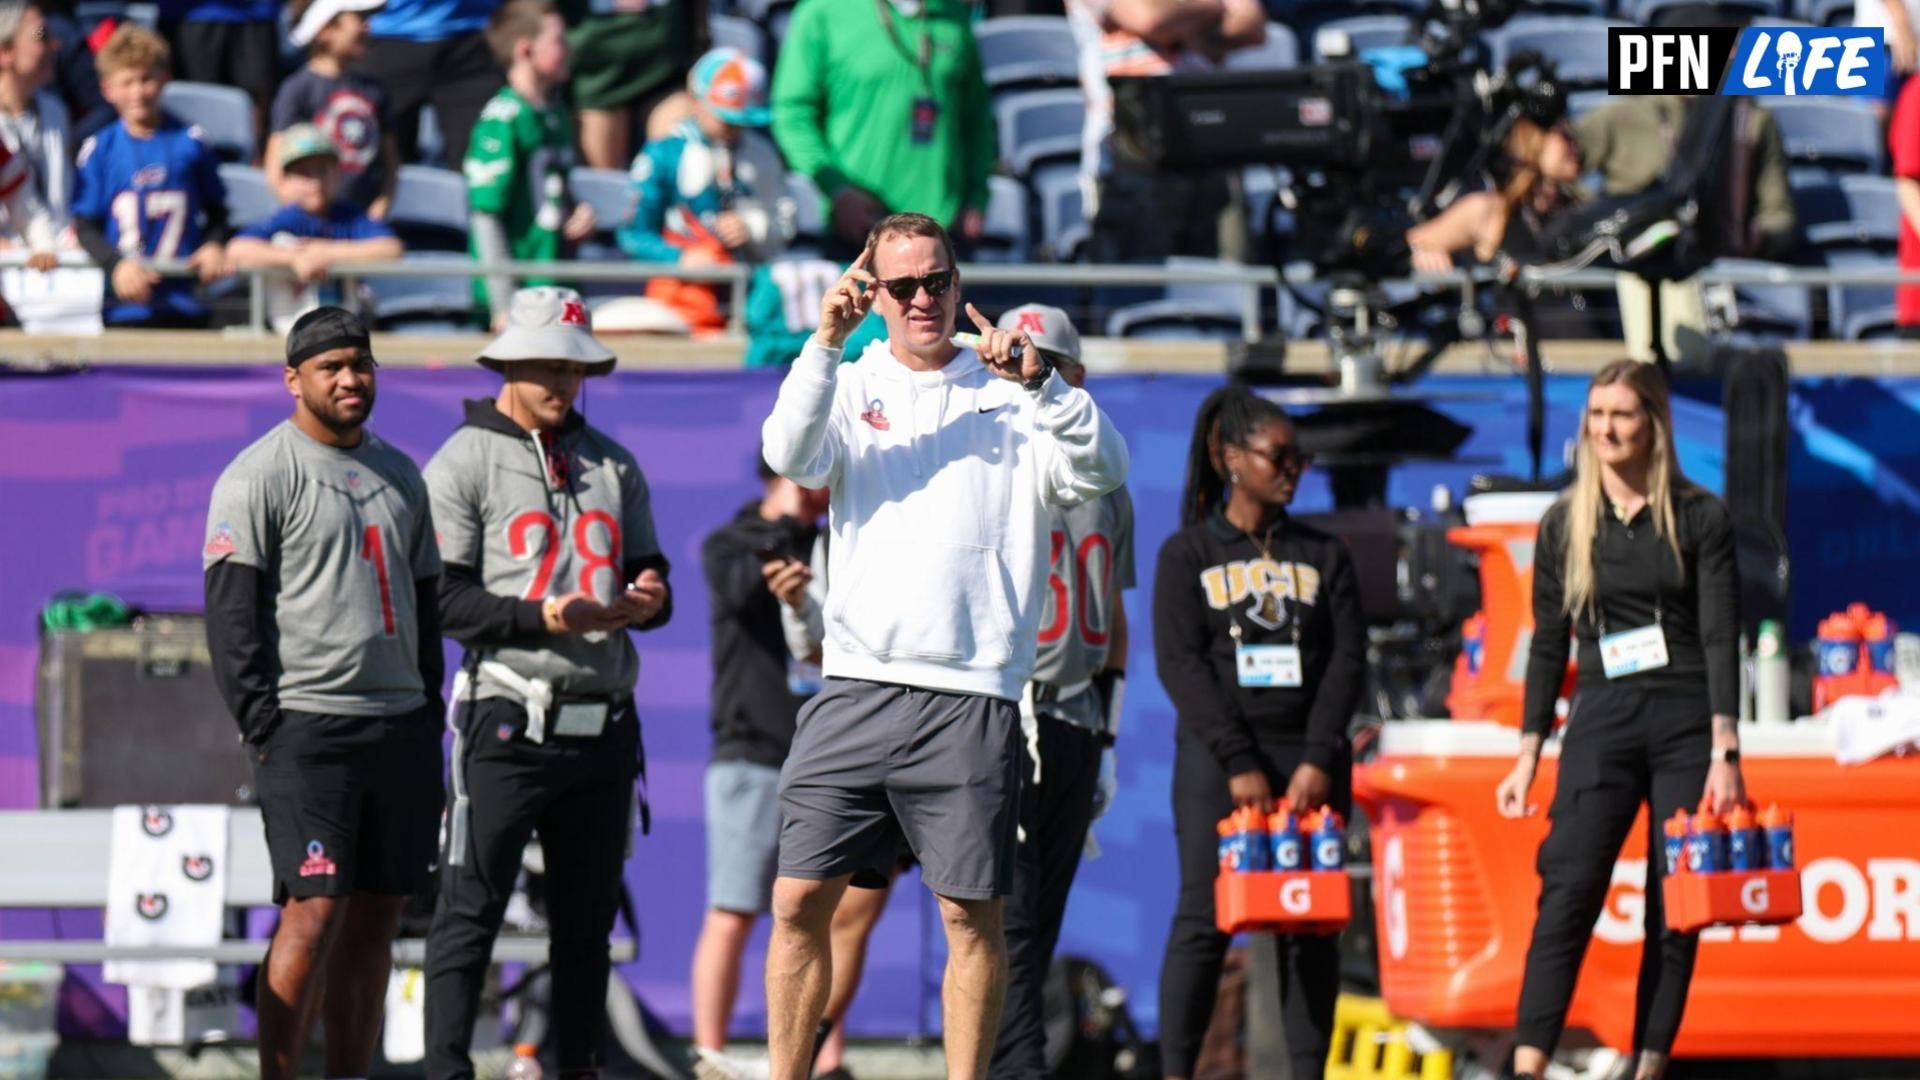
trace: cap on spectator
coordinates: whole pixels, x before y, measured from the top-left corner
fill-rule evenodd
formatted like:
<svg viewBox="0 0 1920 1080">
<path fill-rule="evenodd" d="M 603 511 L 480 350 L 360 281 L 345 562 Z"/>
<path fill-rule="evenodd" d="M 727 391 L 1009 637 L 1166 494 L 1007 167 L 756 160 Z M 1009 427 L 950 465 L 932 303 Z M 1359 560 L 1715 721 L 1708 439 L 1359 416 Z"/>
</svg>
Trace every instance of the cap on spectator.
<svg viewBox="0 0 1920 1080">
<path fill-rule="evenodd" d="M 324 27 L 340 14 L 347 12 L 369 13 L 385 6 L 386 0 L 314 0 L 288 35 L 289 41 L 297 47 L 304 48 L 310 46 Z"/>
<path fill-rule="evenodd" d="M 370 336 L 364 322 L 356 314 L 336 306 L 323 306 L 301 315 L 294 323 L 287 337 L 286 354 L 288 367 L 297 367 L 305 360 L 319 354 L 342 348 L 357 348 L 371 355 Z"/>
<path fill-rule="evenodd" d="M 592 336 L 590 316 L 579 293 L 571 289 L 553 286 L 521 288 L 513 294 L 506 329 L 475 358 L 484 366 L 502 373 L 507 362 L 531 360 L 563 360 L 585 365 L 588 375 L 608 375 L 615 365 L 616 355 Z"/>
<path fill-rule="evenodd" d="M 297 162 L 311 157 L 324 156 L 339 159 L 338 148 L 327 134 L 311 123 L 297 123 L 280 132 L 278 162 L 283 169 Z"/>
<path fill-rule="evenodd" d="M 768 83 L 765 67 L 737 48 L 721 47 L 707 52 L 694 65 L 689 75 L 689 90 L 694 97 L 703 103 L 725 122 L 739 127 L 765 127 L 771 119 L 767 105 Z"/>
<path fill-rule="evenodd" d="M 1036 304 L 1029 304 L 1007 311 L 1000 319 L 998 325 L 1001 330 L 1026 332 L 1035 346 L 1045 352 L 1057 355 L 1077 364 L 1082 363 L 1080 335 L 1067 314 L 1061 308 Z"/>
</svg>

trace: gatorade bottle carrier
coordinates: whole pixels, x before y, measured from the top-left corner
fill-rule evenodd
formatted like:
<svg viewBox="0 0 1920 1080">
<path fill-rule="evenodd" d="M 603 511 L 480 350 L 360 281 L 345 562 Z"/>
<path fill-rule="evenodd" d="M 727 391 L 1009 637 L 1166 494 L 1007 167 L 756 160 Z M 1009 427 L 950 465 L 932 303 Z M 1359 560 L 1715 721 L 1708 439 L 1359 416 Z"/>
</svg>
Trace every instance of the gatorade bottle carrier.
<svg viewBox="0 0 1920 1080">
<path fill-rule="evenodd" d="M 1851 696 L 1876 697 L 1900 684 L 1893 668 L 1894 639 L 1899 628 L 1882 613 L 1871 610 L 1867 604 L 1857 602 L 1819 622 L 1816 643 L 1817 670 L 1813 682 L 1813 708 L 1817 714 L 1840 699 Z"/>
<path fill-rule="evenodd" d="M 1675 1052 L 1679 1057 L 1920 1057 L 1920 914 L 1913 907 L 1920 862 L 1913 838 L 1920 832 L 1920 756 L 1881 758 L 1856 767 L 1836 764 L 1833 727 L 1821 719 L 1742 728 L 1743 772 L 1751 790 L 1792 796 L 1793 841 L 1812 857 L 1791 850 L 1784 826 L 1768 837 L 1799 876 L 1802 913 L 1787 925 L 1710 926 L 1700 934 L 1699 958 Z M 1369 820 L 1381 997 L 1392 1014 L 1461 1047 L 1510 1038 L 1539 895 L 1536 860 L 1557 785 L 1558 740 L 1549 741 L 1529 800 L 1536 812 L 1515 821 L 1498 815 L 1493 791 L 1515 762 L 1520 732 L 1489 721 L 1394 721 L 1382 728 L 1377 757 L 1354 768 L 1355 799 Z M 1643 814 L 1611 866 L 1610 885 L 1570 1007 L 1568 1028 L 1624 1053 L 1632 1046 L 1634 996 L 1642 954 L 1649 830 Z"/>
<path fill-rule="evenodd" d="M 1714 926 L 1760 925 L 1775 926 L 1794 923 L 1803 913 L 1802 886 L 1799 873 L 1791 863 L 1791 840 L 1785 845 L 1785 859 L 1767 859 L 1769 826 L 1755 824 L 1755 817 L 1747 807 L 1737 807 L 1723 819 L 1702 811 L 1693 817 L 1694 828 L 1689 831 L 1687 857 L 1680 861 L 1679 869 L 1663 880 L 1663 905 L 1667 927 L 1684 933 Z M 1694 842 L 1715 843 L 1707 837 L 1725 837 L 1721 850 L 1705 859 L 1695 857 Z M 1791 820 L 1775 806 L 1759 816 L 1761 822 Z M 1704 818 L 1708 828 L 1698 827 Z M 1717 856 L 1731 852 L 1725 860 Z"/>
<path fill-rule="evenodd" d="M 1301 849 L 1296 862 L 1303 867 L 1339 861 L 1335 853 L 1314 853 L 1309 849 L 1333 837 L 1336 844 L 1342 839 L 1340 818 L 1330 810 L 1295 817 L 1284 802 L 1270 819 L 1252 807 L 1240 807 L 1219 823 L 1223 854 L 1215 886 L 1216 925 L 1225 933 L 1253 932 L 1338 934 L 1351 920 L 1350 879 L 1344 867 L 1324 870 L 1270 870 L 1274 856 L 1269 840 L 1269 825 L 1285 820 L 1292 828 L 1288 838 L 1297 840 Z M 1263 856 L 1243 857 L 1242 852 L 1260 851 Z M 1327 831 L 1325 814 L 1331 816 L 1332 832 Z"/>
</svg>

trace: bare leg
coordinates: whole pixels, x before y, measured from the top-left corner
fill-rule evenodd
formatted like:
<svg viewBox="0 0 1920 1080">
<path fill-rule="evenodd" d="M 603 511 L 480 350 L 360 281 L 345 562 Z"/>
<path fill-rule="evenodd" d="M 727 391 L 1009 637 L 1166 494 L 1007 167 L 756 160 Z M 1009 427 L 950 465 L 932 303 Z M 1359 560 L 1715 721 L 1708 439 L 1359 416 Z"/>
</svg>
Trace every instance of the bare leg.
<svg viewBox="0 0 1920 1080">
<path fill-rule="evenodd" d="M 870 937 L 886 908 L 893 887 L 890 882 L 884 889 L 850 888 L 844 893 L 834 914 L 831 929 L 833 966 L 831 986 L 824 1017 L 833 1025 L 814 1065 L 816 1074 L 829 1073 L 843 1064 L 846 1041 L 844 1021 L 861 982 Z"/>
<path fill-rule="evenodd" d="M 1668 1060 L 1665 1054 L 1652 1051 L 1642 1051 L 1639 1056 L 1634 1080 L 1662 1080 Z"/>
<path fill-rule="evenodd" d="M 1514 1050 L 1514 1071 L 1518 1074 L 1540 1077 L 1544 1071 L 1549 1059 L 1545 1052 L 1535 1047 L 1521 1046 Z"/>
<path fill-rule="evenodd" d="M 324 984 L 326 969 L 323 963 L 346 912 L 346 902 L 338 897 L 291 898 L 282 906 L 280 922 L 272 939 L 258 987 L 257 1006 L 261 1080 L 295 1080 L 298 1068 Z"/>
<path fill-rule="evenodd" d="M 726 1046 L 728 1025 L 738 993 L 742 957 L 756 920 L 755 914 L 712 909 L 708 911 L 694 954 L 692 974 L 693 1022 L 694 1042 L 697 1047 L 718 1051 Z"/>
<path fill-rule="evenodd" d="M 831 929 L 834 911 L 851 875 L 845 875 L 822 882 L 783 877 L 776 878 L 772 901 L 773 926 L 766 967 L 770 1080 L 809 1080 L 816 1028 L 826 1006 L 832 976 Z"/>
<path fill-rule="evenodd" d="M 326 986 L 320 1009 L 325 1028 L 325 1077 L 367 1077 L 383 1022 L 386 991 L 392 967 L 392 945 L 406 897 L 358 894 L 344 902 L 345 914 L 325 960 Z"/>
<path fill-rule="evenodd" d="M 584 109 L 578 110 L 580 150 L 584 164 L 593 168 L 625 170 L 631 167 L 633 153 L 632 138 L 633 116 L 628 108 L 610 110 Z"/>
<path fill-rule="evenodd" d="M 1001 900 L 958 900 L 939 896 L 938 901 L 947 936 L 949 956 L 943 984 L 944 1039 L 948 1080 L 983 1080 L 990 1060 L 1006 986 L 1007 960 L 1001 914 Z"/>
</svg>

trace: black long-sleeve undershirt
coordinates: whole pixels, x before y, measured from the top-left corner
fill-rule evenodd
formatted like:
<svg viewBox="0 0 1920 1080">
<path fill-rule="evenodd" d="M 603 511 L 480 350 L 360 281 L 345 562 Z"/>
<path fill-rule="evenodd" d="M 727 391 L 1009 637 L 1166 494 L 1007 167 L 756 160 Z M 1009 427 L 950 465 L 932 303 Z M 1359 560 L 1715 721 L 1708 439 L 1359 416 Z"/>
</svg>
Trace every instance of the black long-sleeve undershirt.
<svg viewBox="0 0 1920 1080">
<path fill-rule="evenodd" d="M 205 618 L 212 672 L 216 685 L 238 725 L 243 741 L 254 743 L 264 740 L 281 721 L 276 689 L 278 665 L 260 625 L 263 615 L 272 609 L 266 575 L 258 568 L 224 559 L 207 569 L 205 576 Z"/>
</svg>

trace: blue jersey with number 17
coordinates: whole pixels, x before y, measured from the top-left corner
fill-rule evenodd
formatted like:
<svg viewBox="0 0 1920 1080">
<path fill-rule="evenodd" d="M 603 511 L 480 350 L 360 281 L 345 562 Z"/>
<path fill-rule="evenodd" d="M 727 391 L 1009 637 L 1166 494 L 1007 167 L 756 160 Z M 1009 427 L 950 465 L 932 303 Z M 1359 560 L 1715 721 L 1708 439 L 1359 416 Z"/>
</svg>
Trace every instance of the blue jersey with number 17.
<svg viewBox="0 0 1920 1080">
<path fill-rule="evenodd" d="M 79 153 L 72 215 L 101 222 L 105 238 L 123 254 L 153 259 L 187 259 L 203 244 L 205 219 L 211 208 L 225 205 L 225 191 L 218 172 L 218 158 L 197 129 L 166 117 L 150 138 L 136 138 L 117 120 L 84 143 Z M 186 278 L 166 278 L 153 291 L 149 304 L 116 301 L 109 282 L 105 321 L 110 324 L 145 321 L 170 315 L 191 318 L 205 317 L 206 309 L 194 296 L 194 281 Z"/>
</svg>

